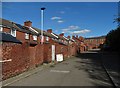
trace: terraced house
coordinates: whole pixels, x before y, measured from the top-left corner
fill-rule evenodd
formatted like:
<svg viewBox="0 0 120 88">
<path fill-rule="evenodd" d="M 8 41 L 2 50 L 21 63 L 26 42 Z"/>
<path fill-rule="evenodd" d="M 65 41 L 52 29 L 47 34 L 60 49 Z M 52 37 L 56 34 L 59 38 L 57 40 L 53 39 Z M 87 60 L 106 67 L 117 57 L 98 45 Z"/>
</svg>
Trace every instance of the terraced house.
<svg viewBox="0 0 120 88">
<path fill-rule="evenodd" d="M 93 49 L 100 48 L 101 45 L 104 44 L 105 40 L 105 36 L 100 36 L 98 37 L 85 38 L 84 41 L 85 45 L 86 43 L 86 48 L 89 49 Z"/>
<path fill-rule="evenodd" d="M 65 37 L 63 33 L 59 34 L 55 34 L 52 30 L 53 29 L 48 29 L 47 31 L 43 31 L 43 35 L 41 35 L 41 30 L 32 26 L 32 22 L 30 21 L 26 21 L 25 20 L 24 25 L 18 24 L 14 22 L 4 19 L 1 18 L 0 21 L 2 21 L 0 24 L 0 33 L 2 38 L 1 38 L 0 42 L 1 52 L 2 50 L 0 57 L 1 58 L 0 60 L 3 66 L 2 70 L 3 76 L 3 80 L 21 73 L 35 67 L 40 65 L 44 63 L 57 62 L 62 61 L 72 56 L 77 55 L 78 52 L 79 54 L 81 50 L 80 45 L 81 40 L 77 36 L 71 37 L 70 36 L 66 37 Z"/>
</svg>

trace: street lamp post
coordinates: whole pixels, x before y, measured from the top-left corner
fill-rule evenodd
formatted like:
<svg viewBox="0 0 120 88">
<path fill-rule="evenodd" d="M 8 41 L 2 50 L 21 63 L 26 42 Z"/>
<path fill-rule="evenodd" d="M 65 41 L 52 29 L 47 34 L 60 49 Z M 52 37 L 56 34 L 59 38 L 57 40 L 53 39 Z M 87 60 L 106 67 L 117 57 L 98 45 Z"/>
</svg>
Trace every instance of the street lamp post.
<svg viewBox="0 0 120 88">
<path fill-rule="evenodd" d="M 44 12 L 45 8 L 43 8 L 45 7 L 41 8 L 41 44 L 43 44 L 43 40 L 44 40 L 43 36 L 44 24 Z"/>
<path fill-rule="evenodd" d="M 120 27 L 120 0 L 118 3 L 118 27 Z"/>
</svg>

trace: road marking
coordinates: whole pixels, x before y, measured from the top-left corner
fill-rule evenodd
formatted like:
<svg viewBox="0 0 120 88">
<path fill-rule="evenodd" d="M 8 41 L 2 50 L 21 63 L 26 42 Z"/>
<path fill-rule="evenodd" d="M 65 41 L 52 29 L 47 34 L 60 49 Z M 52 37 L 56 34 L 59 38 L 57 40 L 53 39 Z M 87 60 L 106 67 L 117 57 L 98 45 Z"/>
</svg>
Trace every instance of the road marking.
<svg viewBox="0 0 120 88">
<path fill-rule="evenodd" d="M 69 73 L 71 71 L 67 71 L 55 70 L 50 70 L 50 72 L 54 72 L 61 73 Z"/>
</svg>

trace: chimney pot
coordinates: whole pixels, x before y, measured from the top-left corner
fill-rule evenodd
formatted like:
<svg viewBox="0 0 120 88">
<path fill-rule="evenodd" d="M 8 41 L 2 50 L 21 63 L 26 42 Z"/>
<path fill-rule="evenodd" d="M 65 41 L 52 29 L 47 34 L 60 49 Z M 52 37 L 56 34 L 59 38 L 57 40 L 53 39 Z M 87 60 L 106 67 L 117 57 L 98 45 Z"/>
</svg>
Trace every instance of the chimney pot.
<svg viewBox="0 0 120 88">
<path fill-rule="evenodd" d="M 75 39 L 75 36 L 73 34 L 72 39 Z"/>
<path fill-rule="evenodd" d="M 82 42 L 84 39 L 81 35 L 79 38 Z"/>
<path fill-rule="evenodd" d="M 32 22 L 30 21 L 25 21 L 24 24 L 24 26 L 32 27 Z"/>
<path fill-rule="evenodd" d="M 70 36 L 66 37 L 70 39 Z"/>
<path fill-rule="evenodd" d="M 62 37 L 64 36 L 64 33 L 62 33 L 60 34 L 58 35 Z"/>
<path fill-rule="evenodd" d="M 47 31 L 48 33 L 52 33 L 52 29 L 48 29 Z"/>
<path fill-rule="evenodd" d="M 76 35 L 76 38 L 78 38 L 78 35 Z"/>
</svg>

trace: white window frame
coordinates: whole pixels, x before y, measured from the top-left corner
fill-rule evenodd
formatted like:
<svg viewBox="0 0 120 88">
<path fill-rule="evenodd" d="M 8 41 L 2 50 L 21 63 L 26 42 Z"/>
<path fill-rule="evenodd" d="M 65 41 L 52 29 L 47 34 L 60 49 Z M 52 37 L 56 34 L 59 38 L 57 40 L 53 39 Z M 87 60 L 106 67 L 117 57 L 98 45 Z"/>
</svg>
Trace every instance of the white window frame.
<svg viewBox="0 0 120 88">
<path fill-rule="evenodd" d="M 25 39 L 29 39 L 29 34 L 27 33 L 25 33 Z"/>
<path fill-rule="evenodd" d="M 41 35 L 41 42 L 44 42 L 44 37 L 45 36 Z"/>
<path fill-rule="evenodd" d="M 37 36 L 35 35 L 33 35 L 33 40 L 37 41 Z"/>
<path fill-rule="evenodd" d="M 4 27 L 0 26 L 0 30 L 2 33 L 3 29 L 3 28 Z"/>
<path fill-rule="evenodd" d="M 16 30 L 15 29 L 11 29 L 11 35 L 14 37 L 16 37 Z M 13 33 L 13 31 L 14 31 L 14 32 Z"/>
<path fill-rule="evenodd" d="M 46 41 L 49 41 L 49 37 L 47 35 L 46 37 Z"/>
</svg>

